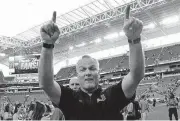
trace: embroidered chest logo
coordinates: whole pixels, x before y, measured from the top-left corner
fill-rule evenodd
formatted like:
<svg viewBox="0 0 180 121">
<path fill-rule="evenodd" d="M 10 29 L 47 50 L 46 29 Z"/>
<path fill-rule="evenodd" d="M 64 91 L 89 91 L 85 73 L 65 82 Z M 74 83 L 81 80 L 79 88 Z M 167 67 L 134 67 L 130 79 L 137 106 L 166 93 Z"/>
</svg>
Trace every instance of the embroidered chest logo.
<svg viewBox="0 0 180 121">
<path fill-rule="evenodd" d="M 104 94 L 103 94 L 99 97 L 101 98 L 97 98 L 97 102 L 105 101 L 106 99 L 106 98 Z"/>
<path fill-rule="evenodd" d="M 80 100 L 78 101 L 82 103 L 84 101 Z"/>
</svg>

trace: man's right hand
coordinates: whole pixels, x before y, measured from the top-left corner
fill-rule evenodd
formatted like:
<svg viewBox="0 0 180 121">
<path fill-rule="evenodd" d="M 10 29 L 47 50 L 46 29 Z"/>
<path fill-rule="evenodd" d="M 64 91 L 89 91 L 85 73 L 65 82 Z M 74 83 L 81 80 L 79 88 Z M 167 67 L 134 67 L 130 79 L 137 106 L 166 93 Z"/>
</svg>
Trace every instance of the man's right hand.
<svg viewBox="0 0 180 121">
<path fill-rule="evenodd" d="M 130 19 L 130 5 L 128 5 L 126 9 L 124 24 L 123 29 L 128 39 L 133 40 L 137 39 L 138 37 L 139 39 L 143 28 L 143 24 L 142 21 L 139 20 L 139 19 L 131 17 Z"/>
<path fill-rule="evenodd" d="M 53 16 L 51 21 L 47 24 L 42 26 L 40 31 L 41 37 L 44 43 L 49 44 L 54 44 L 58 38 L 60 34 L 60 32 L 58 26 L 54 23 L 56 23 L 56 12 L 53 12 Z"/>
</svg>

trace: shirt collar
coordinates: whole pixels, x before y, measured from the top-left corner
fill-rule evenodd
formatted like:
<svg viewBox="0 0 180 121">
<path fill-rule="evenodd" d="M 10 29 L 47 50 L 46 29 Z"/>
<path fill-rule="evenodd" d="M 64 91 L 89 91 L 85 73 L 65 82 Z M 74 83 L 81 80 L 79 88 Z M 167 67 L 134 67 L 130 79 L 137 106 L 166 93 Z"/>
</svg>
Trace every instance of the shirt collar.
<svg viewBox="0 0 180 121">
<path fill-rule="evenodd" d="M 102 90 L 101 86 L 99 85 L 97 89 L 93 92 L 91 96 L 95 95 L 98 96 L 101 94 Z M 85 96 L 86 95 L 90 96 L 88 94 L 80 89 L 79 88 L 78 93 L 83 96 L 84 95 Z"/>
</svg>

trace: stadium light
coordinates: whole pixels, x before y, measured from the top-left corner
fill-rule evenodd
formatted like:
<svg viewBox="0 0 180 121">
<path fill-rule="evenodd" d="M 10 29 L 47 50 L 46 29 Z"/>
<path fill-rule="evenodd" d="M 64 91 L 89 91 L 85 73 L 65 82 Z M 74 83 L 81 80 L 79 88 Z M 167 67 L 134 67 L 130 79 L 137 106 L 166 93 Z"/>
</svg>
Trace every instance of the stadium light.
<svg viewBox="0 0 180 121">
<path fill-rule="evenodd" d="M 174 16 L 172 16 L 164 19 L 159 23 L 165 25 L 176 23 L 179 21 L 179 17 L 176 15 Z"/>
<path fill-rule="evenodd" d="M 121 36 L 125 36 L 125 32 L 124 31 L 120 31 L 122 32 L 119 32 L 120 37 Z"/>
<path fill-rule="evenodd" d="M 31 54 L 34 55 L 39 55 L 41 54 L 35 53 Z"/>
<path fill-rule="evenodd" d="M 15 72 L 15 69 L 13 68 L 11 69 L 9 69 L 10 74 L 11 73 Z"/>
<path fill-rule="evenodd" d="M 75 47 L 71 46 L 70 45 L 69 50 L 73 50 L 74 48 Z"/>
<path fill-rule="evenodd" d="M 14 61 L 14 57 L 9 57 L 9 61 Z"/>
<path fill-rule="evenodd" d="M 88 42 L 91 44 L 95 42 L 93 41 Z"/>
<path fill-rule="evenodd" d="M 93 41 L 96 43 L 100 43 L 102 41 L 101 38 L 99 38 Z"/>
<path fill-rule="evenodd" d="M 87 43 L 83 42 L 80 44 L 74 46 L 78 47 L 82 47 L 86 45 L 86 44 Z"/>
<path fill-rule="evenodd" d="M 1 56 L 3 57 L 7 55 L 4 53 L 0 53 L 0 57 Z"/>
<path fill-rule="evenodd" d="M 156 27 L 157 26 L 153 23 L 151 23 L 143 27 L 143 29 L 152 29 Z"/>
<path fill-rule="evenodd" d="M 113 39 L 118 37 L 118 33 L 116 32 L 114 33 L 112 33 L 105 36 L 104 39 Z"/>
</svg>

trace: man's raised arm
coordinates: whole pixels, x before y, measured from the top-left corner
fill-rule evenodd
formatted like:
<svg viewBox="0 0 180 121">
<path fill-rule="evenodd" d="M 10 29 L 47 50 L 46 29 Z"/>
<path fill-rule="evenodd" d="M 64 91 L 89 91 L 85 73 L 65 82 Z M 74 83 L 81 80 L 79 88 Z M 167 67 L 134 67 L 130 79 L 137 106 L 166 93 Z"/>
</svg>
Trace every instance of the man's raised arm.
<svg viewBox="0 0 180 121">
<path fill-rule="evenodd" d="M 57 25 L 55 24 L 56 20 L 56 12 L 54 12 L 53 15 L 52 20 L 47 24 L 43 26 L 42 27 L 40 32 L 43 43 L 42 51 L 41 52 L 40 63 L 38 71 L 39 77 L 39 83 L 40 87 L 44 90 L 51 100 L 51 101 L 57 105 L 58 105 L 60 101 L 61 91 L 60 87 L 58 83 L 54 81 L 53 76 L 53 50 L 55 41 L 58 39 L 60 33 Z"/>
<path fill-rule="evenodd" d="M 143 79 L 144 75 L 145 66 L 144 61 L 144 56 L 141 43 L 141 37 L 140 35 L 142 31 L 143 26 L 142 21 L 139 20 L 135 18 L 129 18 L 130 10 L 130 6 L 128 6 L 126 10 L 125 16 L 124 27 L 124 31 L 128 39 L 130 54 L 129 61 L 129 65 L 130 71 L 128 75 L 126 76 L 122 82 L 122 88 L 124 93 L 127 98 L 131 98 L 134 94 L 140 81 Z"/>
</svg>

